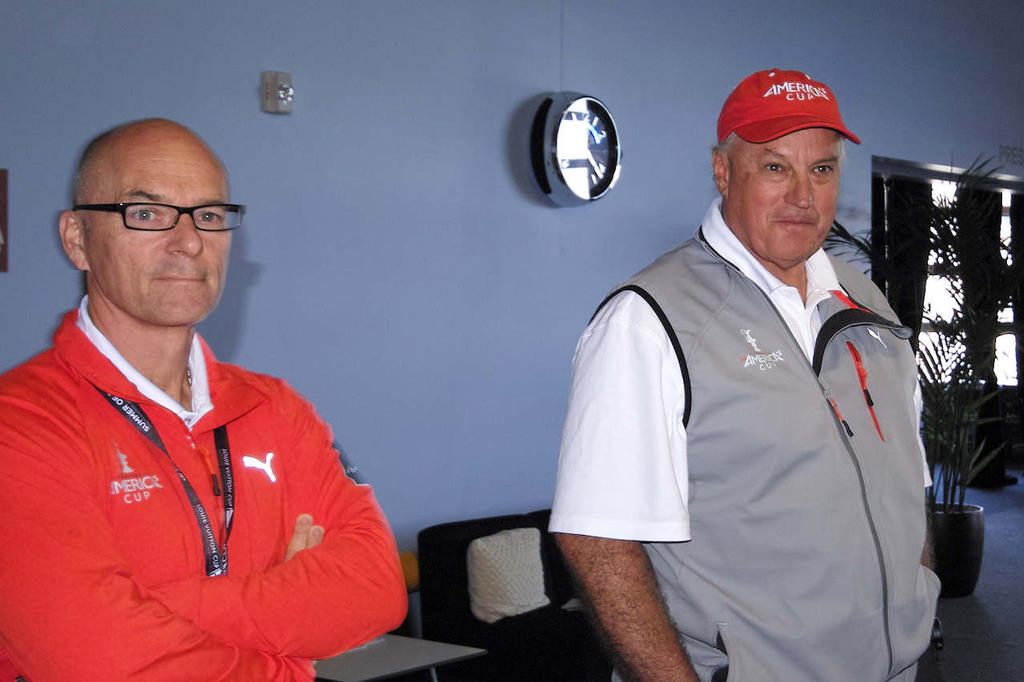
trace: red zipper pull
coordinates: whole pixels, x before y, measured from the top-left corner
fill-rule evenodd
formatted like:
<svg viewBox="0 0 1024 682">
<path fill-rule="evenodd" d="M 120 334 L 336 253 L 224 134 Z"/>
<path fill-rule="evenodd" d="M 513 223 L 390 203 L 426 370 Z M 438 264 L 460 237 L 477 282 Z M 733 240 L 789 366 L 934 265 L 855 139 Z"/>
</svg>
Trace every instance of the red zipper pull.
<svg viewBox="0 0 1024 682">
<path fill-rule="evenodd" d="M 885 442 L 874 408 L 874 404 L 867 387 L 867 370 L 863 365 L 861 357 L 853 343 L 848 341 L 846 343 L 854 363 L 859 380 L 868 410 L 880 439 Z"/>
<path fill-rule="evenodd" d="M 849 424 L 842 415 L 835 400 L 830 395 L 826 394 L 826 398 L 831 407 L 843 426 L 848 435 L 852 437 L 854 434 Z"/>
<path fill-rule="evenodd" d="M 211 477 L 213 492 L 216 497 L 220 497 L 222 495 L 222 491 L 220 485 L 219 477 L 215 471 L 211 463 L 212 456 L 206 448 L 193 442 L 193 447 L 197 450 L 205 465 Z"/>
</svg>

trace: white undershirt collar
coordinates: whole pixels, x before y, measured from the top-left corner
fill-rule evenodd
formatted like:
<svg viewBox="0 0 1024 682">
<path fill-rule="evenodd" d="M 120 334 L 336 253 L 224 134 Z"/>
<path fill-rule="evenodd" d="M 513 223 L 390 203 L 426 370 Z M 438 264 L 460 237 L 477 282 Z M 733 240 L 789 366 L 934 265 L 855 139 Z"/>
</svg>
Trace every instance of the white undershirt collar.
<svg viewBox="0 0 1024 682">
<path fill-rule="evenodd" d="M 774 275 L 747 249 L 726 224 L 721 213 L 721 196 L 712 202 L 702 224 L 702 232 L 709 245 L 724 258 L 738 268 L 740 272 L 752 281 L 772 300 L 808 357 L 813 353 L 814 340 L 820 328 L 821 321 L 817 305 L 831 296 L 831 291 L 841 288 L 828 256 L 820 248 L 808 258 L 805 264 L 807 279 L 806 303 L 801 297 L 797 288 L 784 283 Z"/>
<path fill-rule="evenodd" d="M 112 362 L 115 366 L 139 391 L 142 395 L 178 415 L 189 429 L 204 415 L 214 407 L 210 396 L 207 371 L 198 333 L 193 335 L 188 361 L 188 366 L 191 376 L 192 410 L 187 410 L 132 366 L 95 325 L 88 314 L 88 296 L 84 296 L 80 304 L 77 325 L 102 355 Z"/>
</svg>

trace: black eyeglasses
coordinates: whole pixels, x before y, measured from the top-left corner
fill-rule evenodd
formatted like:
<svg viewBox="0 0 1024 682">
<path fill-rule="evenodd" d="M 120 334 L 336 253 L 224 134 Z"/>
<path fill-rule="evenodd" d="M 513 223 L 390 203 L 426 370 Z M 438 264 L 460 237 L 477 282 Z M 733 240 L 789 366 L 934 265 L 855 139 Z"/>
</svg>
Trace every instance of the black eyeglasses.
<svg viewBox="0 0 1024 682">
<path fill-rule="evenodd" d="M 192 207 L 181 207 L 158 203 L 111 203 L 107 204 L 76 204 L 72 210 L 89 210 L 116 213 L 121 214 L 125 228 L 146 231 L 163 231 L 173 229 L 183 213 L 189 213 L 197 230 L 206 231 L 222 231 L 233 230 L 241 227 L 245 206 L 236 204 L 209 204 Z"/>
</svg>

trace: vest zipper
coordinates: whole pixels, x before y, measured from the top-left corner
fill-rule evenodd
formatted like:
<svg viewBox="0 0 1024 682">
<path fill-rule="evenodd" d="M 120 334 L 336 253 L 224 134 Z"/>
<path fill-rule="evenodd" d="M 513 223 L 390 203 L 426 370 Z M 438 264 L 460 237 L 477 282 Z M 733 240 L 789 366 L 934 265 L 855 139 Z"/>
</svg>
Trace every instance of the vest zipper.
<svg viewBox="0 0 1024 682">
<path fill-rule="evenodd" d="M 881 582 L 883 631 L 887 649 L 889 676 L 893 674 L 895 657 L 891 631 L 889 605 L 890 601 L 886 559 L 882 547 L 867 491 L 863 472 L 851 441 L 847 440 L 845 446 L 850 457 L 858 478 L 862 502 L 871 537 L 875 548 Z M 733 264 L 713 250 L 701 236 L 701 240 L 705 248 L 721 261 L 731 268 L 763 297 L 797 347 L 800 347 L 785 321 L 768 296 Z M 836 402 L 822 383 L 813 361 L 807 361 L 806 355 L 802 352 L 798 355 L 804 358 L 809 368 L 817 379 L 828 404 L 849 436 L 853 436 L 852 430 L 840 412 Z M 829 340 L 836 337 L 840 331 L 849 327 L 873 324 L 891 329 L 896 327 L 879 316 L 882 324 L 874 320 L 869 323 L 861 322 L 843 326 L 830 334 Z M 854 309 L 866 310 L 853 303 L 845 293 L 839 292 L 843 295 L 836 297 Z M 822 328 L 819 332 L 819 337 L 824 329 L 824 319 Z"/>
<path fill-rule="evenodd" d="M 836 401 L 826 389 L 823 389 L 826 400 L 836 417 L 840 422 L 848 436 L 852 437 L 854 433 L 848 422 L 845 419 L 839 409 Z"/>
</svg>

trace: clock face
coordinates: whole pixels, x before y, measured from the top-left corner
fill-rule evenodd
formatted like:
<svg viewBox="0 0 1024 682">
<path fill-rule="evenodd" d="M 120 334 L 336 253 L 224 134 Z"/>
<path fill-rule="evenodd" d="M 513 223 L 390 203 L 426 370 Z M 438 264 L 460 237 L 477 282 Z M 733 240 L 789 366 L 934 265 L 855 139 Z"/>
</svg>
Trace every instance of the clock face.
<svg viewBox="0 0 1024 682">
<path fill-rule="evenodd" d="M 620 166 L 620 150 L 617 130 L 608 109 L 597 99 L 576 93 L 562 92 L 546 99 L 538 110 L 531 135 L 531 153 L 535 174 L 541 189 L 556 204 L 567 206 L 584 204 L 601 197 L 613 186 L 618 177 Z"/>
<path fill-rule="evenodd" d="M 584 97 L 574 101 L 562 115 L 555 142 L 556 157 L 565 183 L 573 193 L 582 198 L 595 198 L 595 191 L 601 188 L 610 171 L 614 171 L 614 164 L 610 164 L 611 146 L 609 131 L 611 124 L 607 111 L 596 100 Z"/>
</svg>

